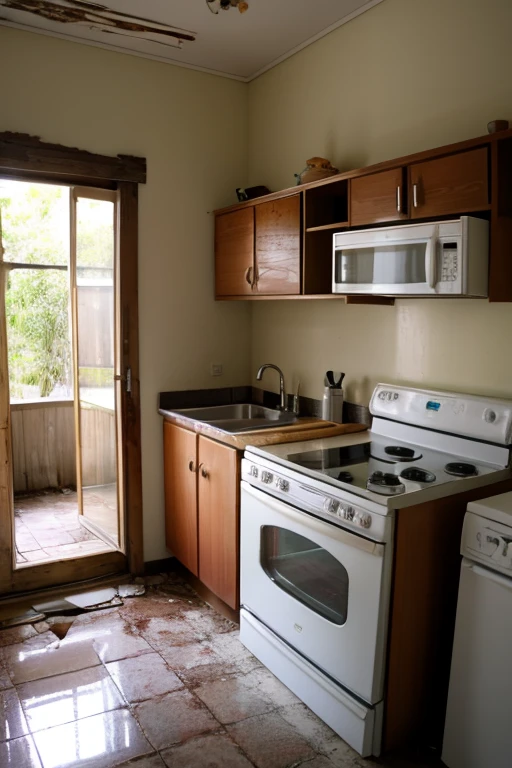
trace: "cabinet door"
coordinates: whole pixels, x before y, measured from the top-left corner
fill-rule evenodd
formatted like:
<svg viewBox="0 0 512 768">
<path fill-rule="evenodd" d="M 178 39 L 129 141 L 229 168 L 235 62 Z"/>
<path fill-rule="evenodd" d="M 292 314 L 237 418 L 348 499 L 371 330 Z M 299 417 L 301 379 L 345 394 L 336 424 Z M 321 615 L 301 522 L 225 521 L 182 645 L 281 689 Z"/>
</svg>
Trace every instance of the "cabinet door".
<svg viewBox="0 0 512 768">
<path fill-rule="evenodd" d="M 184 429 L 164 421 L 164 471 L 166 546 L 182 564 L 196 576 L 198 575 L 198 531 L 197 498 L 197 435 L 193 432 Z"/>
<path fill-rule="evenodd" d="M 301 230 L 301 194 L 291 196 L 255 205 L 256 255 L 256 290 L 260 295 L 275 294 L 300 294 Z"/>
<path fill-rule="evenodd" d="M 199 510 L 199 578 L 204 584 L 233 609 L 237 609 L 239 600 L 239 512 L 239 462 L 236 450 L 201 436 L 199 440 L 198 506 Z"/>
<path fill-rule="evenodd" d="M 406 200 L 406 187 L 403 181 L 404 172 L 402 168 L 398 168 L 352 179 L 350 183 L 350 225 L 354 226 L 399 220 L 407 217 Z"/>
<path fill-rule="evenodd" d="M 216 296 L 238 296 L 251 294 L 254 277 L 254 210 L 252 206 L 231 212 L 217 215 L 215 221 L 215 274 Z"/>
<path fill-rule="evenodd" d="M 483 210 L 489 207 L 488 174 L 488 151 L 486 147 L 415 164 L 410 167 L 411 201 L 411 219 L 423 218 Z"/>
</svg>

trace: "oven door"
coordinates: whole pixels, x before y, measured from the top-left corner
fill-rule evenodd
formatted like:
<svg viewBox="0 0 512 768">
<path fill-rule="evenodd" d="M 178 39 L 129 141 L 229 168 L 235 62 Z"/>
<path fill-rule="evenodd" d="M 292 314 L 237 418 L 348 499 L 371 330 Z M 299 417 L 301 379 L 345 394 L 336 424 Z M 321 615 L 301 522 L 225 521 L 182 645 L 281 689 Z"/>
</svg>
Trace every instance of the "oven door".
<svg viewBox="0 0 512 768">
<path fill-rule="evenodd" d="M 241 506 L 241 601 L 243 606 L 301 654 L 349 690 L 371 704 L 382 700 L 386 625 L 389 595 L 389 545 L 373 542 L 301 511 L 242 482 Z"/>
</svg>

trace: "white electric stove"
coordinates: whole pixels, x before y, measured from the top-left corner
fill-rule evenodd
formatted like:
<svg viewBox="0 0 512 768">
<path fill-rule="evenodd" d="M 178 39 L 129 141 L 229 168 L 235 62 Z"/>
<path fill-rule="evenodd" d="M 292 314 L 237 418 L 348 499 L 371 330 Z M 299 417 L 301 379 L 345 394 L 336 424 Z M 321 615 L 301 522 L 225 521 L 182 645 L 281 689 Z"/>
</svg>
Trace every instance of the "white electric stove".
<svg viewBox="0 0 512 768">
<path fill-rule="evenodd" d="M 494 483 L 512 476 L 509 462 L 512 437 L 512 401 L 378 384 L 369 407 L 374 418 L 371 431 L 323 439 L 264 447 L 248 447 L 242 462 L 241 522 L 241 641 L 314 711 L 363 756 L 379 754 L 383 712 L 386 642 L 393 553 L 394 511 Z"/>
</svg>

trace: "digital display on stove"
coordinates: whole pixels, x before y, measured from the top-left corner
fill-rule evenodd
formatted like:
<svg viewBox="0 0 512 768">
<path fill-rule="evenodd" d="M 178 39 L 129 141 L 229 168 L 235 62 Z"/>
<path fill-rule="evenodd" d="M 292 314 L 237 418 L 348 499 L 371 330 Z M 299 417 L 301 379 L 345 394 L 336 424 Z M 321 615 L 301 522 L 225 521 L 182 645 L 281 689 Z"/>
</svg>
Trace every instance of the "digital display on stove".
<svg viewBox="0 0 512 768">
<path fill-rule="evenodd" d="M 428 410 L 438 412 L 441 406 L 441 403 L 434 401 L 427 401 L 426 408 Z"/>
</svg>

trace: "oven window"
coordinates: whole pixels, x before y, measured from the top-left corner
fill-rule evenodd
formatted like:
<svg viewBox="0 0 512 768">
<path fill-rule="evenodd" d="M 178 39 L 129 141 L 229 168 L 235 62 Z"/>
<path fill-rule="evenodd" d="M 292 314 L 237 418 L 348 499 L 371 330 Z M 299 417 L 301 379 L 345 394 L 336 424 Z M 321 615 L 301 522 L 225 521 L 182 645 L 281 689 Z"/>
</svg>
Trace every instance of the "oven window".
<svg viewBox="0 0 512 768">
<path fill-rule="evenodd" d="M 349 579 L 347 571 L 342 564 L 327 551 L 308 539 L 284 528 L 273 526 L 261 526 L 261 565 L 265 572 L 279 587 L 309 608 L 335 624 L 342 625 L 346 622 L 347 616 Z"/>
</svg>

